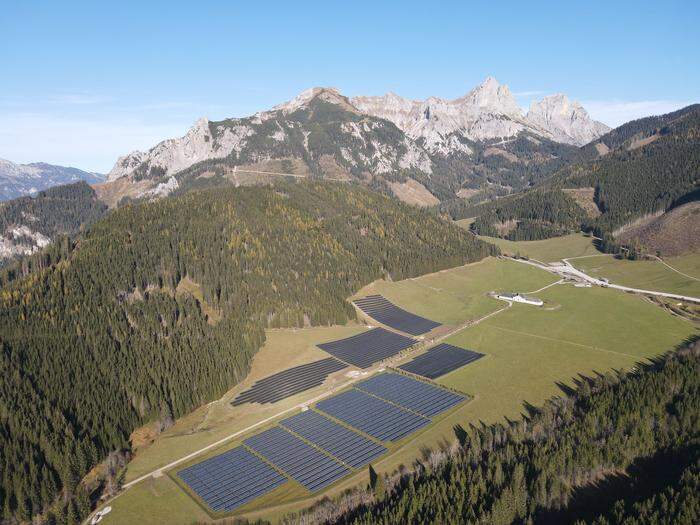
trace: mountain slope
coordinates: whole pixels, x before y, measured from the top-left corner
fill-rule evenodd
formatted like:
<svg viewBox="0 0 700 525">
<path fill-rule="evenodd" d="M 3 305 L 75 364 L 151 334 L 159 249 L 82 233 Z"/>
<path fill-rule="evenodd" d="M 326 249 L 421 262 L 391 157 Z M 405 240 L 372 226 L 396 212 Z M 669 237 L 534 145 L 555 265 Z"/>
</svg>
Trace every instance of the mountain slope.
<svg viewBox="0 0 700 525">
<path fill-rule="evenodd" d="M 585 148 L 580 154 L 593 159 L 572 163 L 554 176 L 548 184 L 558 187 L 574 188 L 591 187 L 595 189 L 595 201 L 602 214 L 592 224 L 600 230 L 612 231 L 647 214 L 668 210 L 678 201 L 695 193 L 700 185 L 700 105 L 694 105 L 664 116 L 643 119 L 623 125 Z"/>
<path fill-rule="evenodd" d="M 0 201 L 11 199 L 26 195 L 34 194 L 50 187 L 84 181 L 91 184 L 102 182 L 104 179 L 102 175 L 96 173 L 83 171 L 76 168 L 52 165 L 45 163 L 17 164 L 0 158 Z"/>
<path fill-rule="evenodd" d="M 73 184 L 51 188 L 40 192 L 34 197 L 22 197 L 0 204 L 0 268 L 13 258 L 34 253 L 46 246 L 60 235 L 74 235 L 83 227 L 97 221 L 106 211 L 106 206 L 98 200 L 94 191 L 86 182 L 78 182 Z"/>
<path fill-rule="evenodd" d="M 180 415 L 219 396 L 246 375 L 251 357 L 262 344 L 266 326 L 296 326 L 341 323 L 356 315 L 346 298 L 364 285 L 380 277 L 406 278 L 494 255 L 495 248 L 428 213 L 356 186 L 343 183 L 281 182 L 272 187 L 231 188 L 189 193 L 151 203 L 123 206 L 92 225 L 54 266 L 6 283 L 0 292 L 0 394 L 4 409 L 0 424 L 0 455 L 3 516 L 27 519 L 63 493 L 74 513 L 77 480 L 110 451 L 129 447 L 129 433 L 145 422 Z M 184 278 L 200 287 L 203 305 L 193 296 L 175 291 Z M 215 319 L 205 313 L 219 311 Z"/>
<path fill-rule="evenodd" d="M 439 200 L 453 199 L 460 190 L 498 188 L 505 193 L 527 187 L 559 167 L 558 161 L 576 151 L 571 144 L 599 136 L 603 126 L 589 120 L 580 105 L 559 111 L 554 103 L 548 104 L 549 112 L 536 125 L 523 115 L 507 87 L 489 79 L 460 99 L 447 101 L 433 97 L 423 102 L 406 100 L 395 95 L 347 98 L 333 88 L 313 88 L 302 93 L 293 100 L 247 118 L 227 119 L 216 123 L 202 118 L 183 137 L 163 141 L 147 152 L 134 152 L 119 159 L 99 192 L 113 207 L 123 198 L 157 198 L 183 187 L 200 187 L 218 184 L 250 184 L 269 180 L 270 173 L 336 179 L 351 179 L 402 198 L 415 192 L 423 193 L 426 189 Z M 571 117 L 566 125 L 561 112 Z M 429 197 L 416 202 L 425 203 L 432 201 Z"/>
<path fill-rule="evenodd" d="M 529 195 L 534 190 L 479 206 L 466 201 L 453 201 L 443 204 L 442 209 L 455 219 L 484 216 L 473 224 L 476 231 L 493 234 L 495 226 L 505 217 L 517 221 L 526 216 L 529 221 L 548 221 L 547 216 L 553 217 L 551 204 L 575 197 L 586 211 L 581 210 L 578 226 L 591 230 L 605 239 L 611 249 L 619 249 L 612 240 L 613 235 L 622 232 L 629 226 L 641 226 L 636 222 L 652 218 L 677 206 L 698 199 L 700 180 L 700 105 L 694 105 L 667 115 L 639 120 L 623 125 L 577 151 L 570 158 L 570 162 L 542 181 L 536 191 L 549 196 L 547 200 L 532 200 Z M 555 219 L 547 229 L 540 230 L 538 235 L 550 236 L 575 226 L 569 214 L 566 220 Z M 658 236 L 654 243 L 664 242 Z M 583 202 L 589 196 L 591 202 Z"/>
</svg>

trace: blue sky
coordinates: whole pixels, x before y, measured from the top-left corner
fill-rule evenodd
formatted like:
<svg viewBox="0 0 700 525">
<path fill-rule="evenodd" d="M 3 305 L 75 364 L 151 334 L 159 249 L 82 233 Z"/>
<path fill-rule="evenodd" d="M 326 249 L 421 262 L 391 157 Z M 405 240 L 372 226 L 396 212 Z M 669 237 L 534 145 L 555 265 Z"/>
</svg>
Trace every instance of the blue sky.
<svg viewBox="0 0 700 525">
<path fill-rule="evenodd" d="M 666 112 L 700 99 L 700 1 L 476 2 L 289 2 L 212 1 L 186 2 L 72 2 L 4 0 L 0 15 L 0 157 L 19 162 L 44 161 L 107 172 L 121 153 L 148 148 L 164 138 L 181 135 L 201 115 L 213 119 L 250 114 L 289 99 L 308 86 L 335 86 L 347 95 L 395 93 L 412 98 L 461 96 L 490 74 L 509 86 L 523 106 L 547 93 L 562 92 L 583 103 L 593 116 L 613 126 L 640 116 Z"/>
</svg>

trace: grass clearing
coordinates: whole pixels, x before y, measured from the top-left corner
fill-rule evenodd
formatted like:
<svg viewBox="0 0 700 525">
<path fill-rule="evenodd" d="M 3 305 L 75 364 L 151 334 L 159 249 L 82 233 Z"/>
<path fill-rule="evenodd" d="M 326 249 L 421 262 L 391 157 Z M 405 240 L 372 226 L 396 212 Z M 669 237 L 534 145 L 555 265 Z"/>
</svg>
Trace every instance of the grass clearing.
<svg viewBox="0 0 700 525">
<path fill-rule="evenodd" d="M 664 261 L 673 268 L 679 271 L 697 279 L 700 279 L 700 253 L 692 253 L 679 256 L 664 258 Z"/>
<path fill-rule="evenodd" d="M 476 219 L 476 217 L 471 217 L 473 218 L 467 218 L 454 221 L 456 225 L 462 228 L 469 230 L 471 225 Z"/>
<path fill-rule="evenodd" d="M 700 297 L 700 281 L 682 275 L 656 260 L 635 260 L 617 259 L 611 255 L 599 257 L 588 257 L 572 260 L 571 263 L 577 268 L 594 277 L 609 279 L 611 283 L 648 290 L 659 291 L 691 296 Z M 700 254 L 695 254 L 668 259 L 667 263 L 680 271 L 693 276 L 700 273 Z"/>
<path fill-rule="evenodd" d="M 483 236 L 478 237 L 483 240 L 497 245 L 505 255 L 520 255 L 543 262 L 555 262 L 565 258 L 585 256 L 600 254 L 593 243 L 593 239 L 581 233 L 577 233 L 559 237 L 534 241 L 512 241 L 500 238 Z"/>
<path fill-rule="evenodd" d="M 413 313 L 447 325 L 458 325 L 466 321 L 480 318 L 487 314 L 503 307 L 503 302 L 487 296 L 489 291 L 512 291 L 527 292 L 536 290 L 557 281 L 557 277 L 533 267 L 512 261 L 493 258 L 487 258 L 480 262 L 398 282 L 378 281 L 362 289 L 357 295 L 359 297 L 372 294 L 381 294 L 390 301 Z"/>
</svg>

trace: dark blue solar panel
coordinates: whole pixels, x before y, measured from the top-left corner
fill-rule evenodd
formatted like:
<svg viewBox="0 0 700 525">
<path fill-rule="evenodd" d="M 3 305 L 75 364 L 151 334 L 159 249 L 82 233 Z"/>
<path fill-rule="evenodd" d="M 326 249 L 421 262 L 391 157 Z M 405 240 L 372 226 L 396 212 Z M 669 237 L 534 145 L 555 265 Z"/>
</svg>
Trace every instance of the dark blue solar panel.
<svg viewBox="0 0 700 525">
<path fill-rule="evenodd" d="M 377 362 L 394 355 L 416 343 L 414 339 L 380 328 L 376 328 L 347 338 L 317 345 L 321 349 L 344 361 L 360 368 L 366 368 Z"/>
<path fill-rule="evenodd" d="M 482 354 L 447 344 L 443 343 L 436 346 L 411 361 L 400 366 L 399 368 L 406 371 L 432 379 L 439 377 L 479 359 L 484 356 Z"/>
<path fill-rule="evenodd" d="M 237 396 L 232 405 L 237 406 L 247 402 L 266 403 L 273 403 L 322 384 L 329 375 L 348 366 L 332 357 L 303 365 L 297 366 L 259 380 L 250 388 Z"/>
<path fill-rule="evenodd" d="M 312 492 L 316 491 L 330 484 L 351 472 L 348 468 L 280 427 L 275 427 L 245 440 L 244 443 Z"/>
<path fill-rule="evenodd" d="M 333 456 L 354 468 L 362 467 L 375 458 L 386 452 L 386 448 L 363 436 L 337 423 L 314 411 L 307 410 L 280 422 L 280 425 L 296 433 L 326 451 Z"/>
<path fill-rule="evenodd" d="M 412 335 L 418 335 L 426 333 L 439 326 L 441 324 L 409 312 L 395 305 L 380 295 L 371 295 L 354 301 L 354 303 L 366 314 L 381 323 L 385 325 Z"/>
<path fill-rule="evenodd" d="M 427 417 L 431 417 L 442 412 L 464 400 L 464 396 L 443 389 L 425 382 L 402 375 L 393 373 L 382 373 L 356 384 L 355 388 L 359 389 L 423 415 Z"/>
<path fill-rule="evenodd" d="M 362 431 L 371 436 L 383 441 L 395 441 L 411 433 L 428 424 L 430 420 L 386 402 L 355 389 L 352 389 L 322 401 L 316 404 L 318 409 L 343 422 Z"/>
<path fill-rule="evenodd" d="M 177 475 L 214 511 L 230 511 L 270 491 L 288 480 L 266 463 L 244 448 L 239 446 L 226 452 L 179 471 Z"/>
</svg>

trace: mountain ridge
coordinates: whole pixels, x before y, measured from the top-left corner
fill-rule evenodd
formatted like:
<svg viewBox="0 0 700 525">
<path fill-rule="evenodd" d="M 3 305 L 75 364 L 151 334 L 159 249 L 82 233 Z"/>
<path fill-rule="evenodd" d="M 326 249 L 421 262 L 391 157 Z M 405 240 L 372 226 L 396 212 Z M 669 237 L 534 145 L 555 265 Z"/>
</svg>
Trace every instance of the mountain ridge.
<svg viewBox="0 0 700 525">
<path fill-rule="evenodd" d="M 0 201 L 8 200 L 27 195 L 34 195 L 43 190 L 55 186 L 73 183 L 81 180 L 91 184 L 103 182 L 105 177 L 99 173 L 81 170 L 77 168 L 54 165 L 43 162 L 38 162 L 26 164 L 20 164 L 0 158 Z"/>
<path fill-rule="evenodd" d="M 183 136 L 162 141 L 146 152 L 136 151 L 120 157 L 106 178 L 108 184 L 129 176 L 136 182 L 148 179 L 154 181 L 148 188 L 132 192 L 132 197 L 150 196 L 147 192 L 201 163 L 215 164 L 222 168 L 245 167 L 259 170 L 270 161 L 286 161 L 300 165 L 303 173 L 322 177 L 340 174 L 346 178 L 384 187 L 388 194 L 392 192 L 390 183 L 403 183 L 408 177 L 423 186 L 438 199 L 452 198 L 466 185 L 477 186 L 486 182 L 521 188 L 529 184 L 530 164 L 544 164 L 560 155 L 551 155 L 552 147 L 546 146 L 546 152 L 538 155 L 542 141 L 568 146 L 599 136 L 607 127 L 590 119 L 583 108 L 563 97 L 558 105 L 549 103 L 536 124 L 524 114 L 507 87 L 490 77 L 463 97 L 450 101 L 434 97 L 421 101 L 410 101 L 392 93 L 381 97 L 347 97 L 335 88 L 310 88 L 288 101 L 248 117 L 211 121 L 204 116 Z M 483 151 L 496 142 L 524 137 L 532 139 L 524 157 L 510 151 L 508 173 L 502 175 L 502 165 L 482 158 Z"/>
</svg>

